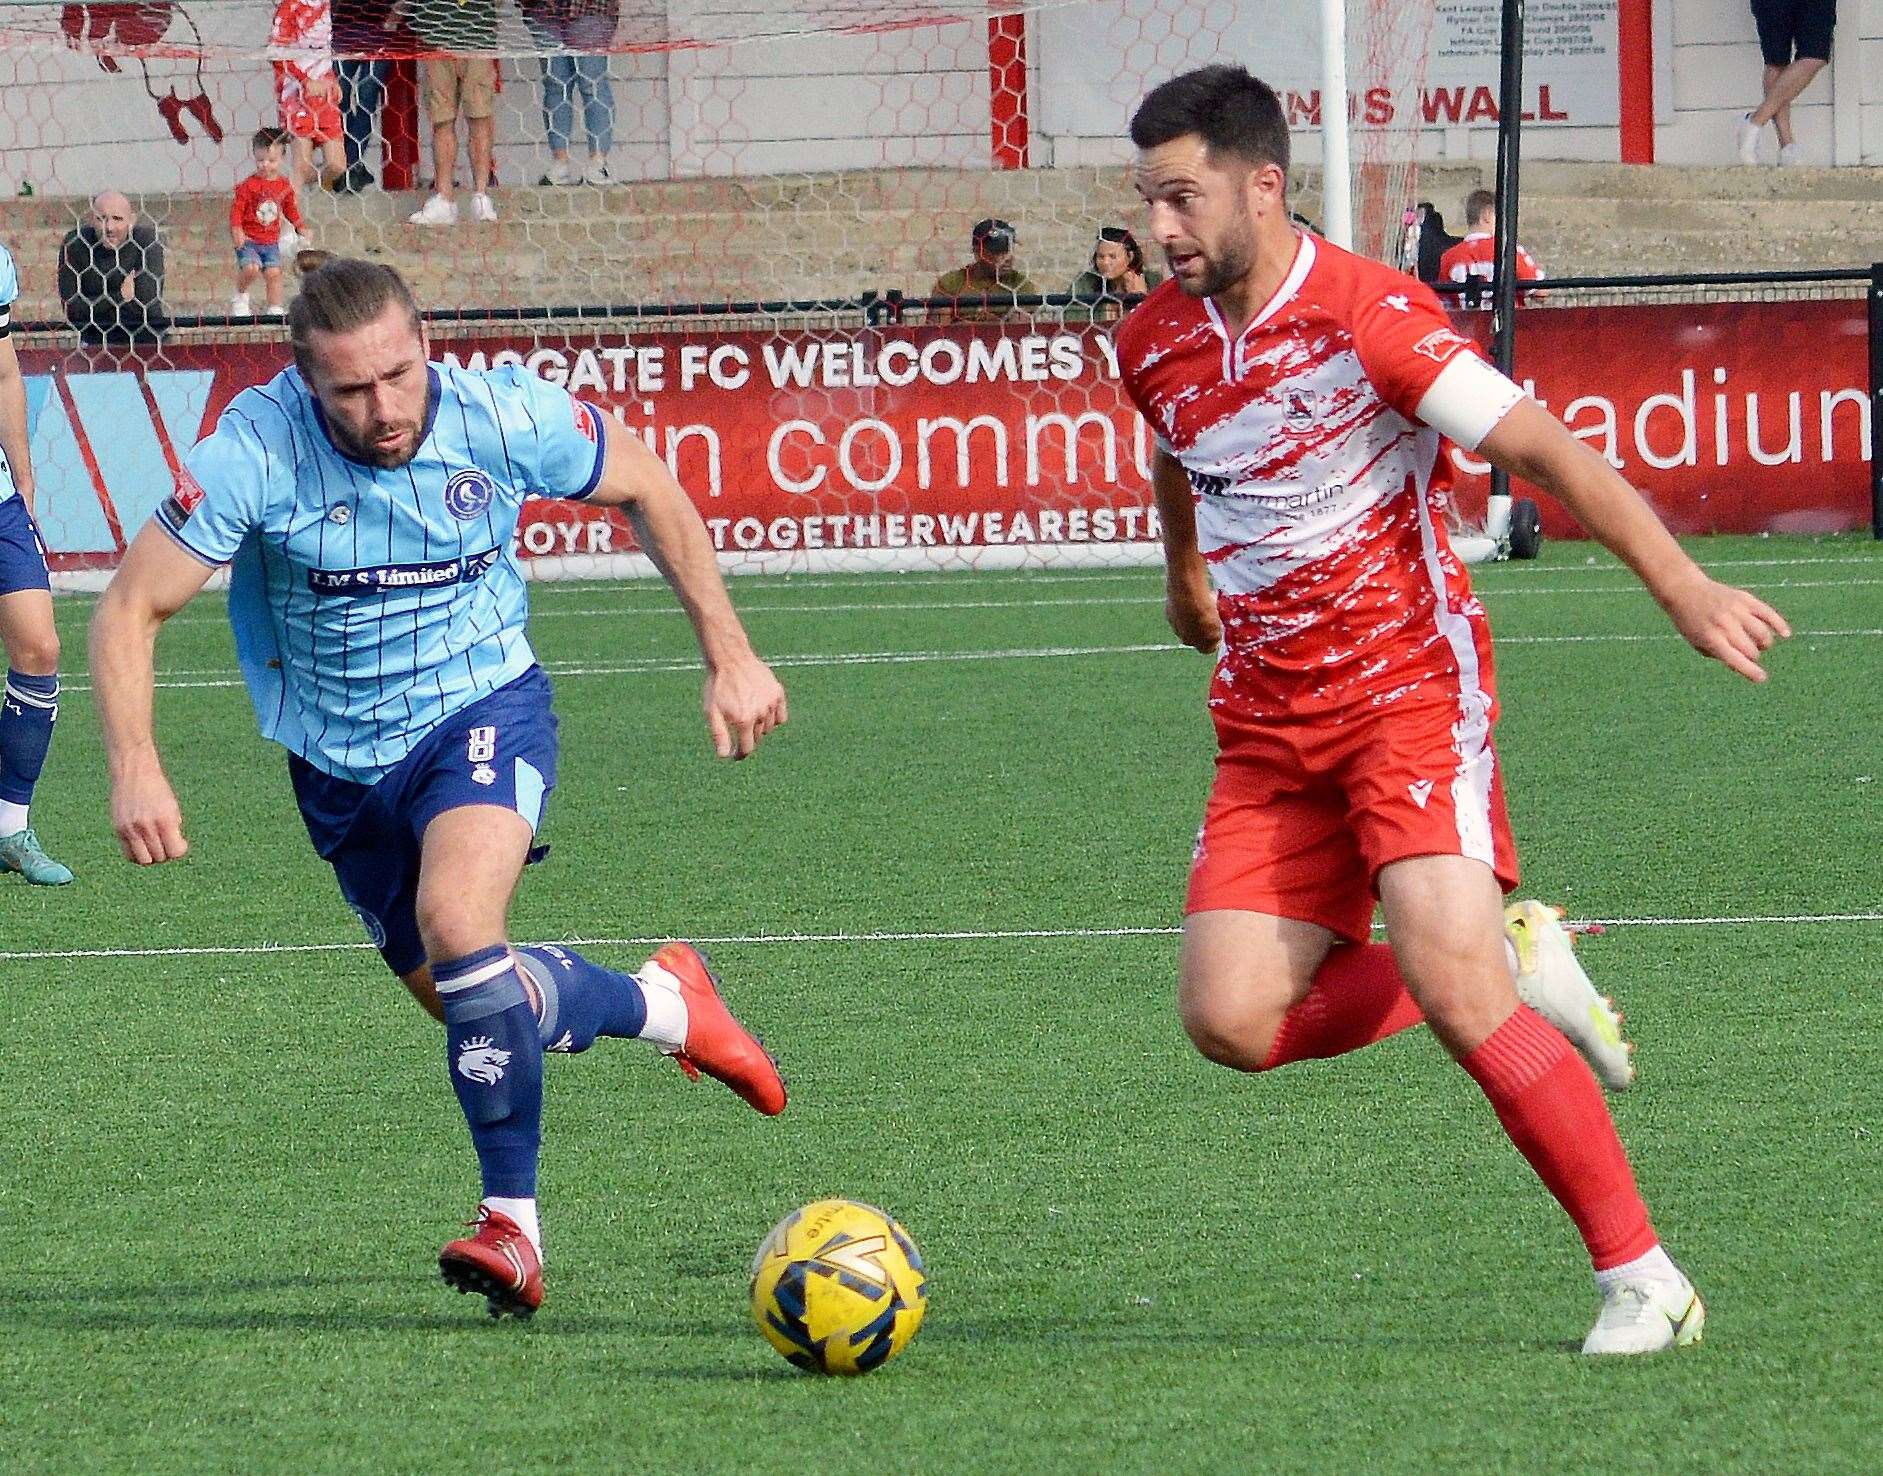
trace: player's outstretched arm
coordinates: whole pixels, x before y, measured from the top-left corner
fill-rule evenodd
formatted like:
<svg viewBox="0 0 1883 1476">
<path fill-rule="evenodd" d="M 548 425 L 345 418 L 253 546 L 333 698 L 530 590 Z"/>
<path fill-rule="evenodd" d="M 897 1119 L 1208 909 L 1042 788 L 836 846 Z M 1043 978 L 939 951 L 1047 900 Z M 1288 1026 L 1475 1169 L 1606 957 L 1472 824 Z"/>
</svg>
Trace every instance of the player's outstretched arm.
<svg viewBox="0 0 1883 1476">
<path fill-rule="evenodd" d="M 1760 664 L 1761 653 L 1792 632 L 1781 614 L 1751 593 L 1713 580 L 1680 547 L 1642 497 L 1604 458 L 1570 434 L 1558 419 L 1526 395 L 1500 420 L 1478 447 L 1479 454 L 1512 474 L 1554 494 L 1587 531 L 1635 571 L 1690 645 L 1752 681 L 1763 682 L 1767 675 Z"/>
<path fill-rule="evenodd" d="M 155 638 L 161 625 L 200 591 L 214 570 L 177 546 L 153 521 L 137 536 L 95 610 L 90 629 L 90 665 L 111 780 L 113 825 L 128 860 L 147 866 L 182 858 L 188 852 L 179 805 L 161 765 L 155 743 L 153 715 Z"/>
<path fill-rule="evenodd" d="M 604 472 L 589 502 L 624 508 L 642 547 L 674 591 L 693 624 L 707 670 L 703 699 L 705 716 L 717 755 L 741 760 L 752 753 L 764 735 L 788 719 L 785 691 L 768 666 L 757 657 L 727 594 L 704 523 L 689 498 L 657 457 L 635 436 L 619 428 L 606 439 Z"/>
<path fill-rule="evenodd" d="M 1208 570 L 1197 546 L 1194 499 L 1187 475 L 1178 459 L 1159 449 L 1153 453 L 1151 480 L 1160 522 L 1166 568 L 1166 618 L 1174 633 L 1186 644 L 1213 655 L 1221 646 L 1222 630 Z"/>
</svg>

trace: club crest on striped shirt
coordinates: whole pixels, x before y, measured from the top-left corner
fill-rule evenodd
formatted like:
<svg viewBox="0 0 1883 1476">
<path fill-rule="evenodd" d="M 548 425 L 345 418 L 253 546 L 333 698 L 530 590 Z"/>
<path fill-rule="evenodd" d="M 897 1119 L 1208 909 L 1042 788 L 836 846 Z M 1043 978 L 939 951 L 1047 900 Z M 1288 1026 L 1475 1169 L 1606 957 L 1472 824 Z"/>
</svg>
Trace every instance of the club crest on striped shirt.
<svg viewBox="0 0 1883 1476">
<path fill-rule="evenodd" d="M 493 501 L 495 487 L 489 476 L 478 468 L 466 468 L 452 474 L 445 483 L 444 500 L 447 510 L 460 522 L 469 521 L 482 515 Z"/>
</svg>

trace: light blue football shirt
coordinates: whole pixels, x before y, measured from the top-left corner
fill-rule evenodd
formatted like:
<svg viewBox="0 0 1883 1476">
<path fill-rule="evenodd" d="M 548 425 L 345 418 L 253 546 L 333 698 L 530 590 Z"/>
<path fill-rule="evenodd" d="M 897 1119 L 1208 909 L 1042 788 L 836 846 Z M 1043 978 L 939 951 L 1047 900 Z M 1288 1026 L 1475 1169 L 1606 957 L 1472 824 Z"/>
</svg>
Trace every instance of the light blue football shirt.
<svg viewBox="0 0 1883 1476">
<path fill-rule="evenodd" d="M 0 245 L 0 337 L 4 337 L 11 332 L 11 308 L 18 296 L 18 277 L 14 260 L 5 246 Z M 0 447 L 0 504 L 17 494 L 11 467 L 4 450 Z"/>
<path fill-rule="evenodd" d="M 431 364 L 429 422 L 414 460 L 392 471 L 351 460 L 332 443 L 317 403 L 295 368 L 236 396 L 185 460 L 186 477 L 154 516 L 183 548 L 210 565 L 231 564 L 229 611 L 240 663 L 263 733 L 325 773 L 360 783 L 375 783 L 441 721 L 522 674 L 535 660 L 525 634 L 528 601 L 512 540 L 526 495 L 584 499 L 600 481 L 605 449 L 604 415 L 518 366 L 477 372 Z"/>
</svg>

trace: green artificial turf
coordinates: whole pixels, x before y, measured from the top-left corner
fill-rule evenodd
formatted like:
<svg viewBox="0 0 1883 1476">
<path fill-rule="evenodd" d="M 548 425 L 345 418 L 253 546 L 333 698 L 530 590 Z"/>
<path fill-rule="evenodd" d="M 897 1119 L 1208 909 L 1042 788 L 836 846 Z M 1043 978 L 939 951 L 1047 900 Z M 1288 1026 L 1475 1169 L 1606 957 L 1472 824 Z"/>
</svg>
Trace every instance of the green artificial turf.
<svg viewBox="0 0 1883 1476">
<path fill-rule="evenodd" d="M 1613 924 L 1583 955 L 1627 1008 L 1643 1079 L 1614 1109 L 1660 1229 L 1710 1301 L 1706 1343 L 1657 1360 L 1589 1363 L 1574 1352 L 1596 1306 L 1575 1234 L 1505 1141 L 1475 1086 L 1418 1030 L 1346 1059 L 1245 1079 L 1194 1054 L 1173 1011 L 1174 927 L 1211 761 L 1202 656 L 1169 648 L 1155 571 L 738 580 L 734 596 L 790 687 L 792 720 L 746 765 L 710 759 L 686 624 L 657 585 L 538 585 L 533 638 L 557 682 L 563 769 L 545 831 L 554 854 L 524 882 L 512 924 L 518 939 L 590 939 L 597 958 L 630 964 L 664 936 L 711 938 L 731 1002 L 783 1057 L 794 1100 L 775 1122 L 624 1041 L 549 1063 L 543 1189 L 550 1299 L 533 1323 L 495 1325 L 436 1279 L 434 1254 L 476 1204 L 475 1168 L 434 1028 L 379 965 L 299 826 L 279 751 L 257 739 L 214 595 L 184 613 L 160 642 L 159 733 L 194 848 L 182 864 L 139 872 L 117 858 L 82 649 L 89 600 L 60 601 L 69 688 L 35 823 L 80 879 L 56 892 L 0 880 L 6 1172 L 0 1175 L 0 1468 L 9 1471 L 1871 1471 L 1879 1435 L 1879 818 L 1883 765 L 1883 546 L 1852 538 L 1700 541 L 1696 553 L 1781 606 L 1799 630 L 1756 689 L 1688 652 L 1624 571 L 1583 544 L 1476 573 L 1500 640 L 1501 742 L 1528 891 Z M 929 1320 L 901 1359 L 864 1380 L 822 1381 L 789 1369 L 758 1336 L 744 1304 L 750 1254 L 786 1209 L 830 1193 L 882 1203 L 917 1237 L 933 1274 Z"/>
</svg>

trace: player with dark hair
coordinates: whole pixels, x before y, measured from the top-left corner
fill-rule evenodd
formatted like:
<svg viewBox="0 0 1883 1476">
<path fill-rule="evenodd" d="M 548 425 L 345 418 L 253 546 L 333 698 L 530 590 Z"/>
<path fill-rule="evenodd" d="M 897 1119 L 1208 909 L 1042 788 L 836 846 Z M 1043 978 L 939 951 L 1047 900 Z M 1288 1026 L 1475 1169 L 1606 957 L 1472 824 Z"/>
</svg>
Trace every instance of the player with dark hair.
<svg viewBox="0 0 1883 1476">
<path fill-rule="evenodd" d="M 705 660 L 704 712 L 719 756 L 745 758 L 787 714 L 784 690 L 753 650 L 728 600 L 701 518 L 660 460 L 595 407 L 517 367 L 474 372 L 431 362 L 416 301 L 395 270 L 342 258 L 312 272 L 288 314 L 296 366 L 237 396 L 187 457 L 175 491 L 134 541 L 93 617 L 92 668 L 112 779 L 113 822 L 128 859 L 149 866 L 187 853 L 179 806 L 158 757 L 152 724 L 153 652 L 158 629 L 221 567 L 231 567 L 229 609 L 242 669 L 264 734 L 289 749 L 288 772 L 311 839 L 389 967 L 445 1029 L 448 1068 L 481 1164 L 484 1194 L 475 1235 L 444 1246 L 439 1266 L 450 1285 L 486 1294 L 492 1314 L 530 1315 L 543 1299 L 536 1191 L 544 1052 L 582 1052 L 600 1036 L 646 1038 L 695 1077 L 706 1071 L 768 1116 L 784 1110 L 786 1093 L 772 1060 L 725 1008 L 703 955 L 686 943 L 667 944 L 633 975 L 606 969 L 568 948 L 511 946 L 506 914 L 556 778 L 557 738 L 549 684 L 525 636 L 526 592 L 512 543 L 524 496 L 553 496 L 623 509 L 690 616 Z"/>
<path fill-rule="evenodd" d="M 1789 631 L 1780 615 L 1750 594 L 1714 582 L 1685 554 L 1626 481 L 1456 334 L 1429 287 L 1294 228 L 1286 204 L 1288 133 L 1276 94 L 1241 68 L 1214 66 L 1173 79 L 1148 94 L 1131 122 L 1138 187 L 1173 276 L 1124 321 L 1116 338 L 1124 384 L 1157 436 L 1152 480 L 1164 531 L 1168 619 L 1183 641 L 1219 656 L 1209 702 L 1220 745 L 1215 779 L 1190 876 L 1180 978 L 1181 1017 L 1198 1050 L 1217 1062 L 1251 1072 L 1355 1050 L 1423 1020 L 1484 1091 L 1510 1137 L 1573 1220 L 1591 1255 L 1604 1304 L 1585 1353 L 1645 1352 L 1698 1340 L 1705 1308 L 1660 1245 L 1596 1081 L 1625 1088 L 1634 1071 L 1612 1007 L 1594 993 L 1554 912 L 1532 901 L 1503 909 L 1518 874 L 1491 731 L 1497 713 L 1488 627 L 1438 512 L 1447 484 L 1445 438 L 1550 491 L 1637 573 L 1693 646 L 1757 682 L 1760 653 Z M 1368 941 L 1377 899 L 1390 943 Z"/>
</svg>

